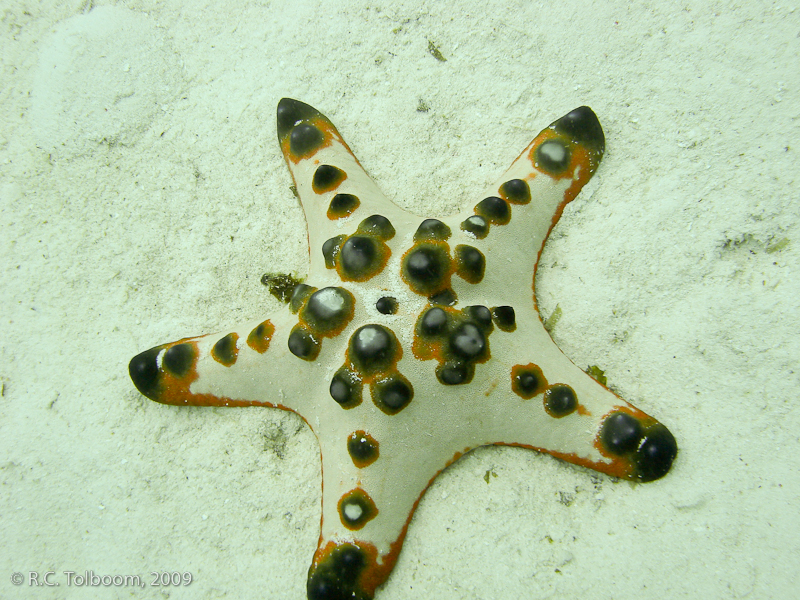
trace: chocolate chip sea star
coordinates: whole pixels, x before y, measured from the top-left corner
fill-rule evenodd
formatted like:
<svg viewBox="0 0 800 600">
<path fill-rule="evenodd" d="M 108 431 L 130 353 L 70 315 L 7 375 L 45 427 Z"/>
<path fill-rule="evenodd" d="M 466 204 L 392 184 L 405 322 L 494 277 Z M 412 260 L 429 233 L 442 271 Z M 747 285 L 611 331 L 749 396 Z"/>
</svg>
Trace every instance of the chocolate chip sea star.
<svg viewBox="0 0 800 600">
<path fill-rule="evenodd" d="M 276 407 L 298 413 L 315 433 L 321 448 L 323 482 L 321 535 L 309 572 L 307 590 L 309 600 L 368 599 L 390 575 L 421 494 L 442 469 L 476 446 L 499 444 L 530 448 L 617 477 L 646 483 L 666 475 L 677 453 L 677 442 L 666 427 L 620 398 L 572 364 L 551 340 L 539 317 L 533 289 L 536 269 L 545 240 L 563 210 L 596 171 L 604 151 L 604 135 L 598 119 L 589 107 L 578 107 L 543 130 L 471 209 L 445 219 L 424 219 L 396 206 L 377 189 L 332 123 L 313 107 L 292 99 L 281 99 L 277 111 L 277 136 L 306 215 L 311 259 L 307 284 L 296 285 L 288 305 L 263 320 L 237 326 L 218 334 L 187 338 L 147 350 L 130 360 L 129 373 L 139 391 L 152 400 L 173 405 Z"/>
</svg>

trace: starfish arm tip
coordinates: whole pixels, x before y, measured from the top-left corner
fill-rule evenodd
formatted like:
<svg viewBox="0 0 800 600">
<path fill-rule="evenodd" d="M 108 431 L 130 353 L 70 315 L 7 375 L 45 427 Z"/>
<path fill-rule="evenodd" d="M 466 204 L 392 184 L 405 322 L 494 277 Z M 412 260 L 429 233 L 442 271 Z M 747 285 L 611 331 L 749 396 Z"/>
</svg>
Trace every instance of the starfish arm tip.
<svg viewBox="0 0 800 600">
<path fill-rule="evenodd" d="M 605 149 L 605 139 L 603 130 L 598 118 L 592 109 L 587 106 L 582 106 L 573 110 L 551 124 L 552 128 L 573 140 L 587 145 L 602 155 Z"/>
<path fill-rule="evenodd" d="M 276 110 L 277 116 L 277 134 L 280 143 L 298 122 L 304 120 L 309 120 L 320 115 L 319 111 L 313 107 L 307 104 L 297 100 L 289 98 L 282 98 L 279 102 Z"/>
</svg>

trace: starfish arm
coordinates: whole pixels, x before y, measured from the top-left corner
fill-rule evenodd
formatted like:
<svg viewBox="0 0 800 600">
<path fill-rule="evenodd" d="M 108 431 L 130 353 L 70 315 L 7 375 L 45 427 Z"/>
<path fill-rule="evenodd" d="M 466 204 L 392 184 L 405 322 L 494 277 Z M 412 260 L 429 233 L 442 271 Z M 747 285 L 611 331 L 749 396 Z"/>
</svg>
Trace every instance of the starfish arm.
<svg viewBox="0 0 800 600">
<path fill-rule="evenodd" d="M 527 447 L 551 454 L 566 461 L 614 476 L 642 482 L 658 479 L 667 473 L 677 453 L 676 440 L 665 426 L 628 403 L 578 368 L 561 352 L 542 327 L 523 323 L 514 333 L 505 334 L 510 340 L 493 339 L 494 346 L 503 348 L 503 355 L 495 357 L 505 366 L 500 372 L 506 377 L 489 395 L 490 424 L 483 428 L 485 442 Z"/>
<path fill-rule="evenodd" d="M 135 356 L 129 363 L 129 373 L 138 390 L 152 400 L 166 404 L 204 406 L 256 406 L 275 407 L 300 412 L 308 395 L 304 390 L 308 380 L 301 376 L 286 376 L 300 368 L 305 368 L 311 378 L 319 367 L 317 363 L 299 361 L 289 352 L 287 340 L 298 319 L 287 309 L 280 309 L 265 320 L 243 324 L 224 332 L 183 339 L 154 347 Z"/>
<path fill-rule="evenodd" d="M 309 572 L 308 595 L 310 600 L 334 598 L 372 598 L 376 588 L 389 577 L 402 547 L 408 525 L 423 493 L 441 470 L 461 456 L 463 452 L 451 450 L 451 443 L 460 436 L 436 435 L 448 431 L 448 424 L 459 418 L 445 403 L 431 416 L 431 408 L 445 399 L 434 392 L 430 397 L 417 399 L 387 421 L 387 415 L 372 402 L 365 402 L 351 410 L 321 421 L 317 430 L 322 456 L 322 516 L 320 540 Z M 401 360 L 400 369 L 421 386 L 431 373 Z"/>
<path fill-rule="evenodd" d="M 538 261 L 549 233 L 559 219 L 566 204 L 573 200 L 595 172 L 604 154 L 605 142 L 602 128 L 595 114 L 589 107 L 583 106 L 572 111 L 540 132 L 500 178 L 487 189 L 473 209 L 445 220 L 457 235 L 480 250 L 486 258 L 485 274 L 481 286 L 483 290 L 501 290 L 509 304 L 525 305 L 530 301 Z M 513 266 L 513 282 L 509 280 L 509 265 Z"/>
<path fill-rule="evenodd" d="M 345 233 L 345 228 L 356 219 L 356 223 L 378 213 L 393 224 L 390 232 L 386 232 L 386 240 L 394 236 L 394 227 L 401 228 L 412 216 L 394 204 L 384 195 L 365 171 L 332 122 L 315 108 L 294 99 L 284 98 L 279 102 L 277 113 L 278 140 L 307 220 L 310 255 L 310 273 L 325 272 L 325 242 L 332 249 L 327 254 L 327 268 L 332 268 L 332 254 L 337 254 L 341 246 L 334 248 L 334 241 Z M 359 281 L 361 274 L 347 273 L 347 268 L 340 265 L 337 270 L 344 280 Z M 356 252 L 357 256 L 349 264 L 363 260 L 363 252 Z M 357 251 L 363 250 L 356 241 L 352 243 Z M 358 233 L 369 233 L 369 226 L 365 226 L 365 230 Z M 345 255 L 354 254 L 347 249 Z"/>
</svg>

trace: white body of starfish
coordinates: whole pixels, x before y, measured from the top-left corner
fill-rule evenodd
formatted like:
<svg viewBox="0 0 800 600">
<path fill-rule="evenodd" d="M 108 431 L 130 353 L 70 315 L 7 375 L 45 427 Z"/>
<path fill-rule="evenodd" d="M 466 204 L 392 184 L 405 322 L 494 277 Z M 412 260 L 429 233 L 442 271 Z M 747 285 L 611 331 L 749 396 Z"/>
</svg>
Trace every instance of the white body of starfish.
<svg viewBox="0 0 800 600">
<path fill-rule="evenodd" d="M 571 363 L 551 340 L 538 315 L 533 290 L 536 267 L 544 242 L 563 210 L 595 172 L 604 151 L 604 135 L 595 114 L 586 106 L 576 109 L 541 132 L 501 178 L 462 213 L 441 220 L 421 218 L 392 204 L 369 178 L 332 123 L 317 110 L 296 100 L 284 99 L 278 105 L 278 137 L 307 218 L 310 255 L 309 283 L 296 286 L 288 307 L 261 321 L 240 325 L 218 334 L 184 339 L 143 352 L 130 361 L 130 374 L 139 391 L 155 401 L 180 405 L 279 407 L 299 413 L 316 434 L 321 447 L 323 482 L 321 535 L 309 574 L 309 599 L 371 598 L 390 573 L 402 545 L 408 523 L 423 492 L 441 470 L 472 448 L 488 444 L 526 446 L 611 475 L 646 482 L 667 473 L 678 450 L 674 438 L 664 426 L 624 401 Z"/>
</svg>

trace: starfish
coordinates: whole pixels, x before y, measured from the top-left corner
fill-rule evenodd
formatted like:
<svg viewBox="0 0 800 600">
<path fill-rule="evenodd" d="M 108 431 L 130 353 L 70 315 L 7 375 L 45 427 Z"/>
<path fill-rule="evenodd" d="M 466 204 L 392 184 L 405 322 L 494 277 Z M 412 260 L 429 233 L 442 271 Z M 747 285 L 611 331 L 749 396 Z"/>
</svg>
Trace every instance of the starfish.
<svg viewBox="0 0 800 600">
<path fill-rule="evenodd" d="M 470 209 L 446 219 L 421 218 L 395 205 L 379 191 L 330 120 L 310 105 L 285 97 L 277 107 L 277 136 L 307 219 L 310 254 L 309 282 L 295 285 L 287 306 L 263 320 L 237 326 L 218 334 L 186 338 L 149 349 L 130 360 L 129 373 L 140 393 L 155 401 L 172 405 L 276 407 L 298 413 L 315 433 L 320 444 L 323 482 L 321 533 L 307 579 L 309 600 L 370 599 L 389 575 L 397 559 L 412 515 L 425 489 L 444 468 L 475 447 L 492 444 L 528 447 L 603 473 L 640 482 L 654 481 L 667 473 L 677 453 L 676 440 L 665 426 L 620 398 L 567 360 L 545 330 L 534 297 L 535 273 L 545 240 L 566 206 L 595 173 L 604 152 L 605 136 L 596 115 L 588 106 L 579 107 L 545 128 Z"/>
</svg>

